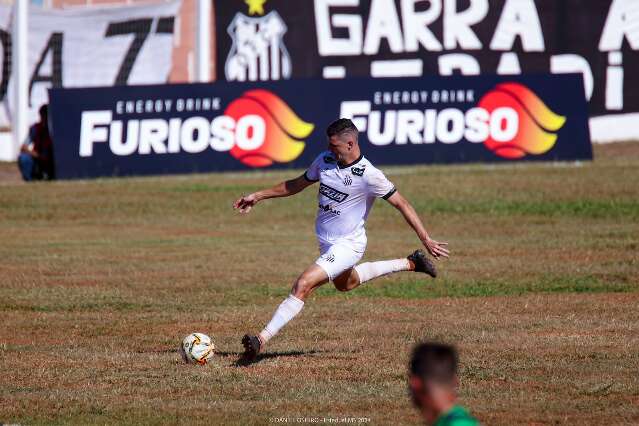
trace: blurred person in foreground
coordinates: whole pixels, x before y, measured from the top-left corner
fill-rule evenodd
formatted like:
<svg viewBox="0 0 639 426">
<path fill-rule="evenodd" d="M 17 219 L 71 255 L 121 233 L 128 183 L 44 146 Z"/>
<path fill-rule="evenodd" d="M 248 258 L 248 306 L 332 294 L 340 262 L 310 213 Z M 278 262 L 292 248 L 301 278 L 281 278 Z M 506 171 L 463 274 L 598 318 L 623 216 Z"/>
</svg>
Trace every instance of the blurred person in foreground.
<svg viewBox="0 0 639 426">
<path fill-rule="evenodd" d="M 480 423 L 463 408 L 456 404 L 459 381 L 457 373 L 458 365 L 458 354 L 453 346 L 438 343 L 426 342 L 416 346 L 413 352 L 409 367 L 409 387 L 413 401 L 427 424 L 437 426 L 476 426 Z"/>
<path fill-rule="evenodd" d="M 53 158 L 53 143 L 49 132 L 48 121 L 48 106 L 45 104 L 39 108 L 40 121 L 30 127 L 28 136 L 21 147 L 18 159 L 18 165 L 24 181 L 39 180 L 51 180 L 55 178 Z"/>
</svg>

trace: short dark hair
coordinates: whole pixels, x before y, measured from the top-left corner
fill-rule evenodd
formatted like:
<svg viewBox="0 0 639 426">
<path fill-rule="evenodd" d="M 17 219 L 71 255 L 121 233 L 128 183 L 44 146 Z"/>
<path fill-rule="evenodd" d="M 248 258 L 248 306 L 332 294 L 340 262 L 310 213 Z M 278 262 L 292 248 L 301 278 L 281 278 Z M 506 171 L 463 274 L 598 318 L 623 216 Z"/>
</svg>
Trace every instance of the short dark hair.
<svg viewBox="0 0 639 426">
<path fill-rule="evenodd" d="M 419 377 L 424 381 L 432 381 L 445 384 L 453 383 L 457 375 L 458 361 L 458 355 L 456 350 L 453 346 L 445 344 L 433 342 L 425 342 L 416 346 L 413 351 L 409 367 L 411 375 Z"/>
<path fill-rule="evenodd" d="M 358 130 L 357 128 L 350 119 L 342 118 L 334 121 L 326 128 L 326 133 L 329 138 L 333 136 L 338 136 L 344 133 L 354 133 L 356 138 L 358 134 Z"/>
</svg>

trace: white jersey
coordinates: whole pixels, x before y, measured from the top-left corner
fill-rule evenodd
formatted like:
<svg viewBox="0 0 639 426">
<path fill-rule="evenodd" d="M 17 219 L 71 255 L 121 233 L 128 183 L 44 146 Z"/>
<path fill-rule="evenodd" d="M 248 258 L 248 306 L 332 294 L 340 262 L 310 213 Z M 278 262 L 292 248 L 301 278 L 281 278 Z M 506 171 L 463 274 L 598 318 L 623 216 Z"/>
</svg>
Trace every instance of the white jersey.
<svg viewBox="0 0 639 426">
<path fill-rule="evenodd" d="M 365 222 L 375 199 L 380 197 L 386 199 L 396 191 L 394 186 L 379 169 L 375 168 L 370 161 L 361 156 L 353 162 L 343 166 L 339 165 L 330 151 L 326 151 L 318 155 L 304 175 L 307 180 L 320 183 L 318 195 L 318 211 L 316 221 L 316 232 L 319 242 L 330 243 L 340 238 L 359 233 L 363 233 Z"/>
</svg>

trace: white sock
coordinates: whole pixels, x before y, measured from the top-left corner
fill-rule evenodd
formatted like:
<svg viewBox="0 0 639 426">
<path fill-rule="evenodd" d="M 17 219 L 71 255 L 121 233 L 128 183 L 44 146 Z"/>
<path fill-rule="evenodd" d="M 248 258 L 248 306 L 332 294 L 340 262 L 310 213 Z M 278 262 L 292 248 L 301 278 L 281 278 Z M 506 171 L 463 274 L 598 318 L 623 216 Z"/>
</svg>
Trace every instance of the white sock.
<svg viewBox="0 0 639 426">
<path fill-rule="evenodd" d="M 372 262 L 368 262 L 357 265 L 354 269 L 356 270 L 360 280 L 360 283 L 364 283 L 375 278 L 395 272 L 406 271 L 410 270 L 410 265 L 407 258 L 403 258 L 401 259 Z"/>
<path fill-rule="evenodd" d="M 280 329 L 295 317 L 302 309 L 305 303 L 291 294 L 281 303 L 275 312 L 271 320 L 260 333 L 260 337 L 263 343 L 265 343 L 278 333 Z"/>
</svg>

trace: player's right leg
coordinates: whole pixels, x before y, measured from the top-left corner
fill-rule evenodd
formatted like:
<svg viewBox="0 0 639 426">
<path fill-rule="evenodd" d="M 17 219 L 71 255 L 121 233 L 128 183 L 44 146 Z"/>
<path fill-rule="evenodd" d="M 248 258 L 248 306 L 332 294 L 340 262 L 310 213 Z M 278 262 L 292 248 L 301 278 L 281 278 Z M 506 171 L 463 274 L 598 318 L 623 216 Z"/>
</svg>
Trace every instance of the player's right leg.
<svg viewBox="0 0 639 426">
<path fill-rule="evenodd" d="M 313 264 L 304 271 L 296 280 L 288 297 L 279 305 L 270 321 L 260 333 L 256 336 L 246 335 L 242 338 L 242 343 L 245 349 L 244 358 L 248 360 L 254 359 L 268 341 L 279 332 L 279 330 L 301 312 L 307 297 L 311 294 L 313 290 L 328 282 L 329 277 L 323 268 L 316 264 Z"/>
</svg>

